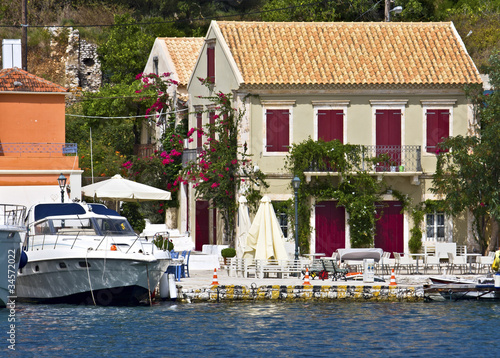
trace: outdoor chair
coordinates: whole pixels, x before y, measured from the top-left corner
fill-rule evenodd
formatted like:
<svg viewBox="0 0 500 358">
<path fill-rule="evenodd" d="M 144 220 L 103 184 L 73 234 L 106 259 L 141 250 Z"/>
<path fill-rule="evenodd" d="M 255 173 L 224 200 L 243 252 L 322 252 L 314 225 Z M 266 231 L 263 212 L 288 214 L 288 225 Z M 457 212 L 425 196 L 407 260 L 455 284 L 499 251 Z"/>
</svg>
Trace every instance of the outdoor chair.
<svg viewBox="0 0 500 358">
<path fill-rule="evenodd" d="M 461 274 L 465 272 L 467 267 L 467 265 L 466 256 L 456 256 L 451 252 L 447 252 L 448 258 L 448 262 L 447 269 L 449 274 L 453 274 L 454 270 L 455 269 L 459 269 Z"/>
<path fill-rule="evenodd" d="M 336 260 L 323 259 L 321 260 L 323 267 L 323 269 L 331 276 L 333 280 L 337 281 L 339 279 L 347 280 L 346 275 L 348 273 L 348 269 L 343 269 L 338 267 L 336 261 Z"/>
<path fill-rule="evenodd" d="M 426 255 L 424 258 L 424 273 L 427 274 L 430 270 L 434 270 L 439 274 L 441 274 L 441 265 L 440 258 L 436 255 Z"/>
<path fill-rule="evenodd" d="M 190 255 L 191 251 L 183 251 L 182 255 L 183 259 L 183 262 L 181 266 L 181 275 L 183 278 L 187 276 L 188 277 L 190 277 L 189 270 L 189 263 Z"/>
<path fill-rule="evenodd" d="M 481 256 L 477 258 L 478 272 L 479 273 L 484 271 L 486 273 L 490 273 L 491 271 L 491 266 L 493 262 L 495 253 L 491 250 L 488 255 L 489 256 Z"/>
<path fill-rule="evenodd" d="M 180 281 L 180 279 L 182 275 L 182 264 L 177 264 L 173 267 L 175 267 L 175 277 L 177 281 Z M 174 251 L 172 251 L 170 252 L 172 260 L 173 259 L 179 259 L 179 253 Z"/>
<path fill-rule="evenodd" d="M 396 252 L 392 252 L 395 258 L 395 272 L 399 274 L 403 268 L 404 269 L 405 269 L 407 274 L 412 274 L 414 270 L 414 264 L 412 259 L 407 255 L 401 256 L 401 254 Z"/>
<path fill-rule="evenodd" d="M 312 260 L 311 264 L 307 266 L 308 271 L 311 279 L 316 279 L 314 278 L 319 277 L 324 281 L 324 277 L 322 277 L 322 272 L 324 269 L 322 264 L 320 260 Z M 302 275 L 305 276 L 306 271 L 304 268 L 302 271 Z"/>
</svg>

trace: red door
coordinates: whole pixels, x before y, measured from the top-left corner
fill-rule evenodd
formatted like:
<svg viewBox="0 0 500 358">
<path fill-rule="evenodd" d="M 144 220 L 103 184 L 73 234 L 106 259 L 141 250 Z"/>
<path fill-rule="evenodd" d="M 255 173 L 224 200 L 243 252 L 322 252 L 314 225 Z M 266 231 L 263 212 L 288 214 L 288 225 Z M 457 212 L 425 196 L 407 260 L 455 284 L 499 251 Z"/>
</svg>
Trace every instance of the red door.
<svg viewBox="0 0 500 358">
<path fill-rule="evenodd" d="M 377 169 L 381 171 L 389 171 L 391 166 L 399 166 L 401 163 L 401 115 L 402 115 L 400 110 L 377 110 L 375 114 L 376 116 L 376 144 L 377 148 L 376 153 L 377 155 L 388 154 L 390 160 L 381 164 Z"/>
<path fill-rule="evenodd" d="M 318 202 L 315 207 L 315 226 L 316 236 L 315 253 L 325 253 L 328 257 L 339 248 L 345 248 L 345 207 L 337 207 L 337 202 L 331 201 L 325 201 L 321 202 Z"/>
<path fill-rule="evenodd" d="M 209 244 L 209 201 L 196 201 L 196 219 L 195 217 L 196 224 L 195 251 L 202 251 L 202 246 L 205 244 Z"/>
<path fill-rule="evenodd" d="M 381 248 L 385 251 L 391 252 L 391 258 L 393 252 L 397 252 L 401 253 L 404 252 L 404 238 L 403 227 L 404 217 L 402 212 L 402 204 L 398 201 L 390 201 L 381 203 L 377 207 L 377 213 L 376 230 L 374 244 L 375 248 Z"/>
</svg>

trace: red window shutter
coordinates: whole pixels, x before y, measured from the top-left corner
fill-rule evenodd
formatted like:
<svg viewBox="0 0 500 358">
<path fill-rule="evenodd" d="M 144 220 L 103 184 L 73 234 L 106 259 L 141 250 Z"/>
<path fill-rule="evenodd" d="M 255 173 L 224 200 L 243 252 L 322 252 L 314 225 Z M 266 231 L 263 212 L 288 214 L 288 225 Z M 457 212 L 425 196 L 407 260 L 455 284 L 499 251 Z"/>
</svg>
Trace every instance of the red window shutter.
<svg viewBox="0 0 500 358">
<path fill-rule="evenodd" d="M 289 142 L 289 110 L 267 110 L 266 113 L 266 126 L 267 152 L 288 152 Z"/>
<path fill-rule="evenodd" d="M 211 47 L 207 47 L 207 78 L 211 83 L 215 83 L 215 48 Z"/>
<path fill-rule="evenodd" d="M 401 111 L 397 110 L 377 110 L 375 114 L 376 116 L 376 151 L 377 155 L 388 154 L 391 160 L 391 163 L 381 163 L 382 165 L 378 166 L 376 170 L 383 171 L 389 170 L 389 166 L 395 165 L 397 166 L 401 164 Z"/>
<path fill-rule="evenodd" d="M 427 126 L 427 130 L 426 137 L 427 135 L 426 151 L 430 153 L 438 153 L 438 145 L 445 139 L 449 137 L 449 118 L 450 114 L 448 110 L 428 110 L 426 113 Z"/>
<path fill-rule="evenodd" d="M 210 131 L 209 135 L 211 139 L 215 139 L 215 127 L 214 129 L 215 123 L 215 112 L 209 112 L 209 117 Z M 210 147 L 212 148 L 211 144 Z"/>
<path fill-rule="evenodd" d="M 318 110 L 317 126 L 318 130 L 318 139 L 321 139 L 325 141 L 331 141 L 336 139 L 343 143 L 343 124 L 344 114 L 342 110 Z"/>
<path fill-rule="evenodd" d="M 200 112 L 196 114 L 196 119 L 197 123 L 196 126 L 198 129 L 200 131 L 202 130 L 202 113 Z M 202 147 L 202 136 L 199 135 L 199 131 L 197 134 L 197 147 L 200 148 Z"/>
</svg>

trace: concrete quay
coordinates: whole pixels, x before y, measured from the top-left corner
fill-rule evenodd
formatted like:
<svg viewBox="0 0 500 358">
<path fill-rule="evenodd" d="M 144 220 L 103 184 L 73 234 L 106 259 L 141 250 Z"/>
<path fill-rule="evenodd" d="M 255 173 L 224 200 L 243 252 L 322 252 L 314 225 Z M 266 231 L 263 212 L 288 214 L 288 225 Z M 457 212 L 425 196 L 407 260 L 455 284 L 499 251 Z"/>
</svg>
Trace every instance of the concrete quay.
<svg viewBox="0 0 500 358">
<path fill-rule="evenodd" d="M 430 284 L 429 275 L 395 275 L 396 285 L 390 285 L 390 276 L 379 276 L 384 282 L 365 283 L 361 280 L 334 281 L 330 280 L 322 280 L 318 278 L 309 280 L 311 285 L 304 285 L 304 279 L 295 277 L 285 278 L 255 278 L 233 277 L 228 275 L 228 271 L 220 268 L 217 272 L 217 285 L 213 285 L 214 279 L 214 270 L 194 270 L 190 272 L 190 277 L 183 278 L 176 282 L 177 290 L 177 302 L 189 302 L 212 301 L 216 302 L 225 301 L 264 300 L 332 300 L 336 299 L 353 300 L 398 301 L 420 301 L 424 299 L 424 285 Z M 472 279 L 475 275 L 460 275 L 459 279 Z"/>
</svg>

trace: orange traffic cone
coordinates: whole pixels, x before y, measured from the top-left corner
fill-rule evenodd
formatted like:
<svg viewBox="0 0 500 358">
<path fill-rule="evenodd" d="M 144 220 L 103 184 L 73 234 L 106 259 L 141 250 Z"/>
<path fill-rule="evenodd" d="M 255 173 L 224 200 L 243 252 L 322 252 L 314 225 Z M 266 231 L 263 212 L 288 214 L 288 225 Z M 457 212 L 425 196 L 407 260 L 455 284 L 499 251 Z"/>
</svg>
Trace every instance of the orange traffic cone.
<svg viewBox="0 0 500 358">
<path fill-rule="evenodd" d="M 217 275 L 217 270 L 215 267 L 214 270 L 213 281 L 211 285 L 214 286 L 214 285 L 218 286 L 219 285 Z"/>
<path fill-rule="evenodd" d="M 390 281 L 389 286 L 396 286 L 397 284 L 395 278 L 394 269 L 392 269 L 392 272 Z"/>
<path fill-rule="evenodd" d="M 311 284 L 309 280 L 309 272 L 307 267 L 306 270 L 306 271 L 304 279 L 303 285 L 311 285 Z"/>
</svg>

